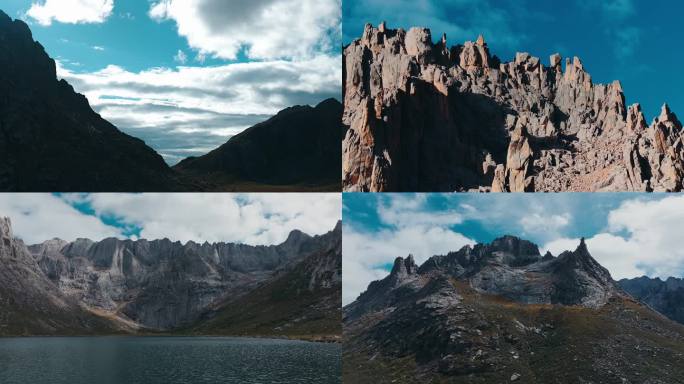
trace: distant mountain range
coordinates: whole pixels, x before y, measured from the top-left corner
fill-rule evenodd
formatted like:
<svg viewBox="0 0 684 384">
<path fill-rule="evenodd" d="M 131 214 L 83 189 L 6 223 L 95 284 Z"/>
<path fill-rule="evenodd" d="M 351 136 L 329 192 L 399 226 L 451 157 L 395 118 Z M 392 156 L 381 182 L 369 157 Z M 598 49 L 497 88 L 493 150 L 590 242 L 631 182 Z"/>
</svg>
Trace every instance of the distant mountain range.
<svg viewBox="0 0 684 384">
<path fill-rule="evenodd" d="M 674 322 L 630 296 L 590 254 L 583 239 L 575 251 L 565 251 L 556 257 L 548 253 L 542 257 L 536 244 L 507 235 L 490 243 L 464 247 L 458 251 L 432 257 L 420 266 L 416 265 L 412 257 L 396 259 L 391 273 L 383 279 L 371 283 L 366 291 L 344 309 L 344 329 L 343 364 L 345 381 L 360 383 L 392 382 L 397 383 L 433 382 L 446 383 L 680 383 L 684 368 L 684 326 Z"/>
<path fill-rule="evenodd" d="M 670 277 L 664 281 L 658 278 L 649 278 L 644 276 L 639 278 L 618 280 L 618 284 L 632 296 L 638 299 L 669 318 L 680 323 L 684 324 L 684 279 Z"/>
<path fill-rule="evenodd" d="M 377 28 L 367 23 L 362 35 L 343 49 L 344 122 L 349 129 L 343 142 L 343 190 L 348 191 L 413 192 L 489 191 L 500 192 L 545 191 L 681 191 L 684 187 L 684 154 L 680 149 L 684 134 L 681 122 L 668 106 L 649 124 L 639 104 L 627 105 L 620 81 L 609 84 L 596 84 L 578 57 L 564 59 L 558 54 L 551 55 L 547 61 L 526 52 L 518 52 L 513 60 L 505 62 L 492 53 L 483 37 L 449 46 L 446 34 L 434 40 L 428 28 L 392 29 L 382 22 Z"/>
<path fill-rule="evenodd" d="M 70 243 L 56 238 L 30 247 L 12 236 L 10 219 L 0 219 L 0 335 L 42 335 L 140 333 L 179 333 L 264 336 L 286 336 L 315 339 L 338 339 L 341 331 L 341 225 L 325 235 L 311 237 L 299 231 L 293 231 L 282 245 L 254 246 L 230 243 L 182 243 L 168 240 L 120 240 L 113 238 L 97 241 L 82 238 Z M 250 305 L 269 316 L 245 316 Z M 222 321 L 232 313 L 237 313 L 242 318 Z"/>
<path fill-rule="evenodd" d="M 118 191 L 340 191 L 341 141 L 344 133 L 341 122 L 342 106 L 336 99 L 325 100 L 316 107 L 302 106 L 292 107 L 230 139 L 226 144 L 204 156 L 184 160 L 174 168 L 169 167 L 157 153 L 143 142 L 120 131 L 93 111 L 84 96 L 78 93 L 64 80 L 57 80 L 55 63 L 40 44 L 34 41 L 29 27 L 20 20 L 13 20 L 0 10 L 0 95 L 0 191 L 77 191 L 81 192 Z"/>
</svg>

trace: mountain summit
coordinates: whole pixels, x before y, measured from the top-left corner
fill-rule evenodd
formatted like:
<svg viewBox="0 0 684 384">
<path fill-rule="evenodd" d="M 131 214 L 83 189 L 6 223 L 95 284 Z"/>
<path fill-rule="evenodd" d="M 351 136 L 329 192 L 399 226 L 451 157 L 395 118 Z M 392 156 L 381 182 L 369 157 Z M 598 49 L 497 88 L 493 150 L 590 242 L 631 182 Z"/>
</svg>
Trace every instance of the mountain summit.
<svg viewBox="0 0 684 384">
<path fill-rule="evenodd" d="M 666 104 L 660 116 L 648 125 L 638 103 L 627 107 L 621 83 L 595 84 L 579 58 L 563 59 L 559 54 L 551 55 L 547 64 L 525 52 L 517 53 L 513 61 L 504 62 L 491 53 L 484 38 L 449 47 L 445 36 L 435 44 L 428 28 L 390 29 L 383 23 L 377 28 L 367 23 L 362 36 L 344 48 L 344 105 L 343 122 L 349 129 L 343 142 L 343 189 L 347 191 L 607 191 L 678 191 L 683 188 L 684 154 L 678 149 L 682 140 L 682 125 Z"/>
<path fill-rule="evenodd" d="M 411 258 L 397 258 L 390 274 L 382 280 L 372 282 L 356 301 L 344 307 L 344 330 L 345 340 L 343 356 L 345 380 L 361 383 L 388 382 L 500 383 L 519 380 L 526 383 L 677 382 L 684 371 L 677 363 L 684 355 L 684 328 L 636 301 L 619 287 L 608 271 L 593 258 L 583 239 L 574 251 L 565 251 L 556 257 L 547 252 L 543 257 L 534 243 L 512 236 L 504 236 L 489 243 L 466 246 L 455 252 L 430 258 L 418 267 Z"/>
</svg>

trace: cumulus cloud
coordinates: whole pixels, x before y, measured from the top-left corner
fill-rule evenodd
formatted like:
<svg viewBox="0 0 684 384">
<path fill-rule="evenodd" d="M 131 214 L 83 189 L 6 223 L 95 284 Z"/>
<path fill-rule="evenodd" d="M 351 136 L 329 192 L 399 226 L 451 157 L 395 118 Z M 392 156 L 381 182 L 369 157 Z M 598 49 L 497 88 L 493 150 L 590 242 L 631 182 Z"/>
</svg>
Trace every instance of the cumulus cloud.
<svg viewBox="0 0 684 384">
<path fill-rule="evenodd" d="M 405 257 L 412 253 L 419 265 L 432 256 L 459 249 L 465 245 L 474 243 L 474 241 L 461 234 L 450 229 L 449 226 L 461 222 L 462 218 L 457 212 L 449 210 L 441 212 L 426 212 L 426 195 L 393 195 L 386 200 L 378 199 L 377 214 L 385 228 L 378 231 L 368 231 L 349 225 L 344 225 L 343 256 L 343 304 L 348 304 L 357 298 L 359 294 L 365 290 L 370 282 L 385 277 L 388 273 L 387 266 L 391 264 L 397 256 Z"/>
<path fill-rule="evenodd" d="M 58 76 L 68 81 L 79 93 L 84 93 L 95 110 L 122 130 L 144 140 L 159 152 L 172 164 L 189 155 L 201 155 L 222 144 L 233 135 L 289 106 L 305 104 L 314 105 L 328 97 L 340 98 L 341 60 L 337 57 L 321 55 L 302 61 L 288 61 L 282 60 L 236 63 L 210 67 L 181 66 L 176 68 L 154 68 L 137 72 L 128 71 L 112 64 L 97 72 L 79 73 L 66 68 L 59 61 L 57 68 Z"/>
<path fill-rule="evenodd" d="M 16 194 L 2 193 L 0 197 L 0 216 L 7 217 L 11 219 L 15 237 L 19 237 L 28 244 L 35 244 L 55 237 L 67 240 L 74 240 L 80 237 L 87 237 L 93 239 L 100 239 L 108 237 L 124 237 L 120 229 L 104 224 L 96 217 L 84 215 L 63 200 L 51 194 L 16 193 Z"/>
<path fill-rule="evenodd" d="M 588 238 L 587 245 L 590 252 L 601 264 L 609 270 L 614 279 L 639 277 L 643 275 L 665 278 L 672 276 L 681 276 L 684 272 L 684 251 L 679 240 L 681 236 L 680 225 L 684 218 L 684 196 L 669 196 L 655 200 L 632 199 L 624 201 L 620 206 L 608 213 L 608 225 L 606 229 Z M 580 239 L 559 238 L 548 243 L 544 247 L 556 255 L 563 250 L 574 250 Z"/>
<path fill-rule="evenodd" d="M 102 23 L 111 15 L 114 5 L 114 0 L 46 0 L 42 2 L 33 3 L 30 8 L 26 13 L 26 16 L 45 26 L 51 25 L 53 21 L 64 23 L 76 24 L 81 23 Z"/>
<path fill-rule="evenodd" d="M 526 233 L 538 233 L 543 231 L 555 234 L 570 224 L 571 217 L 570 213 L 556 214 L 550 215 L 534 212 L 527 215 L 521 216 L 520 223 L 525 234 Z"/>
<path fill-rule="evenodd" d="M 335 194 L 166 194 L 73 194 L 58 196 L 47 194 L 1 194 L 0 199 L 0 215 L 12 218 L 15 235 L 30 244 L 57 237 L 70 241 L 82 236 L 96 240 L 108 237 L 126 237 L 121 226 L 134 226 L 141 228 L 140 237 L 150 239 L 168 238 L 175 241 L 217 242 L 222 241 L 261 245 L 277 244 L 285 240 L 290 231 L 298 229 L 311 235 L 327 233 L 341 218 L 341 197 Z M 121 225 L 115 226 L 104 224 L 103 218 L 114 218 Z M 75 205 L 87 206 L 93 214 L 86 214 L 74 208 Z"/>
<path fill-rule="evenodd" d="M 198 242 L 215 242 L 220 241 L 245 243 L 254 245 L 279 243 L 285 240 L 290 231 L 298 229 L 311 235 L 321 234 L 333 229 L 337 221 L 341 219 L 341 196 L 334 194 L 186 194 L 161 193 L 159 194 L 108 194 L 66 195 L 69 200 L 88 204 L 98 216 L 115 217 L 121 222 L 141 228 L 140 237 L 150 239 L 167 238 L 184 242 L 191 240 Z"/>
<path fill-rule="evenodd" d="M 176 55 L 174 57 L 174 61 L 175 61 L 181 64 L 185 64 L 187 61 L 187 56 L 182 50 L 178 50 Z"/>
<path fill-rule="evenodd" d="M 177 24 L 178 34 L 186 38 L 190 47 L 218 58 L 235 59 L 243 48 L 248 57 L 262 59 L 302 57 L 309 57 L 318 52 L 331 49 L 336 43 L 336 37 L 341 31 L 341 0 L 253 0 L 246 2 L 215 0 L 160 0 L 152 3 L 149 12 L 150 17 L 158 21 L 173 20 Z"/>
</svg>

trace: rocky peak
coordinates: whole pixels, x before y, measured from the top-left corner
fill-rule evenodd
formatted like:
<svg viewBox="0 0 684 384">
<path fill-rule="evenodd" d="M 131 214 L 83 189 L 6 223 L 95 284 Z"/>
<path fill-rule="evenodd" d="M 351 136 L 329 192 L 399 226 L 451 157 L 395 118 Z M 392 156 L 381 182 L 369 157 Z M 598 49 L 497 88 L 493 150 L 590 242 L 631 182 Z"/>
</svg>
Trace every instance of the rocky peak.
<svg viewBox="0 0 684 384">
<path fill-rule="evenodd" d="M 310 236 L 299 230 L 292 230 L 285 241 L 286 244 L 294 244 L 299 243 L 306 240 L 310 238 Z"/>
<path fill-rule="evenodd" d="M 0 246 L 9 246 L 13 238 L 11 222 L 10 218 L 6 217 L 0 217 L 0 239 L 1 243 Z M 1 16 L 4 14 L 0 14 L 0 18 Z"/>
<path fill-rule="evenodd" d="M 675 114 L 671 110 L 668 104 L 666 103 L 662 106 L 660 115 L 654 120 L 654 124 L 657 125 L 663 124 L 673 128 L 681 131 L 682 125 Z"/>
<path fill-rule="evenodd" d="M 405 41 L 405 49 L 407 54 L 416 58 L 417 62 L 424 65 L 432 62 L 434 59 L 432 55 L 433 46 L 431 34 L 430 30 L 426 28 L 417 28 L 415 27 L 410 29 L 406 34 Z"/>
<path fill-rule="evenodd" d="M 512 235 L 505 235 L 495 239 L 490 244 L 490 246 L 493 250 L 509 252 L 519 254 L 541 256 L 537 245 L 531 242 Z"/>
<path fill-rule="evenodd" d="M 400 280 L 410 275 L 413 275 L 417 273 L 418 268 L 415 263 L 413 255 L 409 255 L 406 259 L 399 257 L 396 258 L 392 269 L 389 276 L 392 276 L 399 280 Z"/>
</svg>

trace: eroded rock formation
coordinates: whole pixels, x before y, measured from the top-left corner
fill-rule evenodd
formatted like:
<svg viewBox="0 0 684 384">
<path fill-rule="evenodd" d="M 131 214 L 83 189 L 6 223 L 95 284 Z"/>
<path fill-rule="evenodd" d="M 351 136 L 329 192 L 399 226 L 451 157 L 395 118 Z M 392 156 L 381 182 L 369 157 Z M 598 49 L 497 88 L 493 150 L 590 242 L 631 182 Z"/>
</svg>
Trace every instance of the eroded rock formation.
<svg viewBox="0 0 684 384">
<path fill-rule="evenodd" d="M 503 62 L 491 53 L 482 35 L 476 41 L 448 47 L 445 35 L 435 44 L 429 30 L 424 28 L 388 29 L 383 22 L 379 29 L 367 24 L 361 37 L 345 47 L 343 57 L 344 108 L 343 123 L 349 127 L 343 143 L 343 188 L 347 191 L 651 191 L 680 191 L 684 172 L 684 150 L 682 144 L 682 124 L 665 104 L 661 114 L 649 126 L 638 103 L 627 107 L 620 82 L 596 85 L 578 57 L 565 59 L 565 67 L 560 54 L 551 55 L 548 65 L 527 53 L 518 53 L 512 62 Z"/>
</svg>

